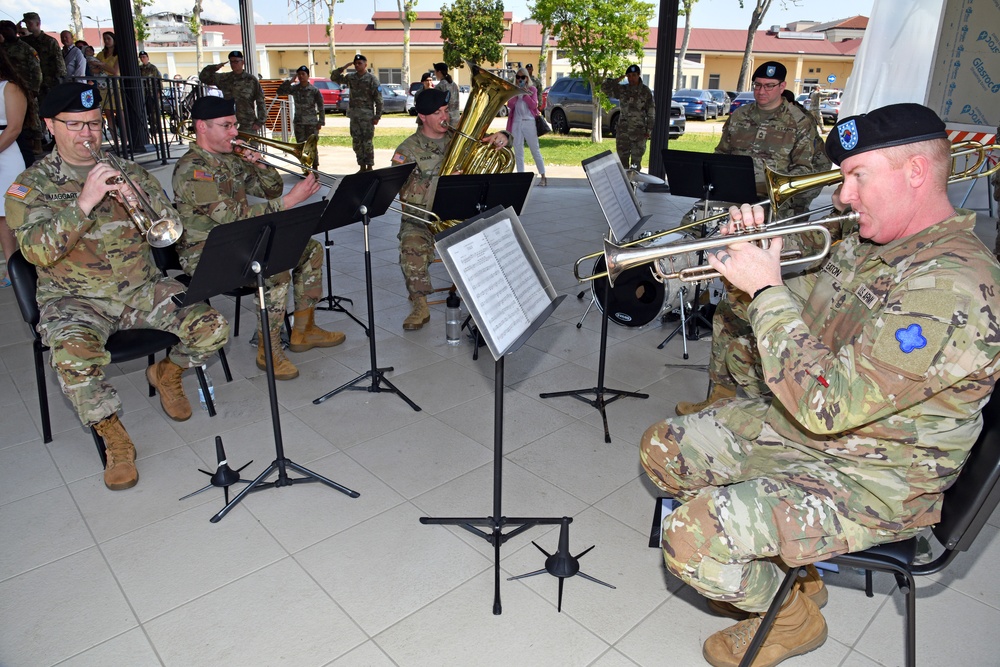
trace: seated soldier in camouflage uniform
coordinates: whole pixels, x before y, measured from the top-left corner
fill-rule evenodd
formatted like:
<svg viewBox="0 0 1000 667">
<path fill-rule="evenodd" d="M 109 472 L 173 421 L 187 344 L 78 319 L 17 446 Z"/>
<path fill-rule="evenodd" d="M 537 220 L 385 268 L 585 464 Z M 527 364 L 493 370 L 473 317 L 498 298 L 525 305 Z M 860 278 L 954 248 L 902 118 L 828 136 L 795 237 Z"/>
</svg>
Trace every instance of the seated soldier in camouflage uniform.
<svg viewBox="0 0 1000 667">
<path fill-rule="evenodd" d="M 287 95 L 294 100 L 294 113 L 293 124 L 295 140 L 300 143 L 304 142 L 311 136 L 319 134 L 319 128 L 325 126 L 325 107 L 321 92 L 309 82 L 309 68 L 301 65 L 296 71 L 295 84 L 292 79 L 284 81 L 276 91 L 278 95 Z M 318 153 L 311 167 L 316 170 L 319 166 Z"/>
<path fill-rule="evenodd" d="M 383 112 L 383 99 L 379 88 L 380 82 L 368 69 L 367 57 L 356 53 L 353 62 L 331 72 L 331 80 L 349 88 L 349 107 L 347 113 L 350 119 L 350 131 L 354 151 L 360 168 L 359 172 L 371 171 L 374 164 L 374 149 L 373 145 L 374 129 L 379 122 Z M 354 67 L 354 73 L 347 75 L 343 72 L 351 63 Z"/>
<path fill-rule="evenodd" d="M 175 202 L 184 222 L 185 230 L 177 246 L 182 266 L 187 273 L 194 274 L 209 234 L 216 226 L 291 208 L 303 202 L 320 189 L 313 173 L 298 182 L 282 197 L 283 183 L 277 170 L 263 162 L 261 155 L 240 142 L 240 152 L 236 155 L 232 142 L 237 136 L 234 101 L 216 97 L 204 97 L 197 100 L 192 109 L 196 139 L 175 166 L 172 178 Z M 322 246 L 311 238 L 293 272 L 273 275 L 266 279 L 265 299 L 269 317 L 270 337 L 275 379 L 290 380 L 298 377 L 299 371 L 285 356 L 280 339 L 286 308 L 289 284 L 293 285 L 295 310 L 289 348 L 293 352 L 303 352 L 316 347 L 333 347 L 345 341 L 345 334 L 323 330 L 314 323 L 315 306 L 322 295 L 321 271 L 323 262 Z M 261 370 L 265 370 L 264 341 L 258 326 L 258 347 L 256 363 Z M 248 195 L 268 199 L 261 203 L 249 204 Z"/>
<path fill-rule="evenodd" d="M 259 133 L 264 127 L 266 116 L 264 95 L 258 78 L 245 70 L 245 59 L 241 51 L 231 51 L 228 56 L 228 62 L 233 71 L 226 73 L 217 72 L 228 63 L 223 62 L 206 66 L 199 74 L 199 79 L 202 84 L 218 87 L 224 98 L 232 100 L 236 103 L 236 113 L 239 131 L 247 133 Z"/>
<path fill-rule="evenodd" d="M 601 91 L 610 98 L 619 99 L 620 113 L 616 133 L 616 150 L 622 164 L 627 169 L 641 170 L 641 162 L 646 149 L 646 143 L 652 132 L 655 116 L 655 107 L 651 90 L 641 81 L 641 71 L 639 66 L 632 64 L 626 70 L 627 84 L 619 84 L 617 79 L 606 79 L 601 86 Z"/>
<path fill-rule="evenodd" d="M 56 142 L 55 151 L 20 175 L 6 194 L 7 218 L 25 258 L 38 267 L 37 298 L 41 316 L 38 328 L 62 387 L 84 425 L 94 427 L 104 440 L 108 451 L 104 483 L 114 491 L 136 485 L 135 448 L 117 415 L 122 403 L 114 389 L 104 378 L 104 367 L 111 361 L 104 345 L 111 334 L 124 329 L 156 328 L 175 334 L 180 340 L 167 357 L 146 370 L 147 380 L 158 389 L 162 409 L 174 420 L 185 421 L 192 413 L 180 381 L 183 370 L 203 363 L 228 340 L 229 325 L 217 311 L 202 303 L 180 309 L 170 298 L 185 289 L 175 280 L 162 277 L 152 259 L 149 245 L 112 192 L 128 192 L 128 186 L 113 180 L 119 173 L 106 163 L 96 163 L 85 142 L 100 146 L 102 122 L 99 91 L 84 83 L 66 83 L 53 87 L 39 110 Z M 127 173 L 157 210 L 148 212 L 151 218 L 177 217 L 158 182 L 139 166 L 123 161 Z"/>
<path fill-rule="evenodd" d="M 418 130 L 398 146 L 392 158 L 393 164 L 404 164 L 413 162 L 417 164 L 401 190 L 400 197 L 405 212 L 407 203 L 420 209 L 414 209 L 414 215 L 403 214 L 398 237 L 400 241 L 400 263 L 411 303 L 411 312 L 403 322 L 403 330 L 418 330 L 430 319 L 426 297 L 433 292 L 428 271 L 434 256 L 434 241 L 433 234 L 424 219 L 419 217 L 419 210 L 432 208 L 442 162 L 455 131 L 448 127 L 449 119 L 448 95 L 437 88 L 423 90 L 415 101 L 418 118 Z M 484 136 L 482 140 L 498 149 L 511 144 L 512 139 L 507 132 L 502 131 Z"/>
<path fill-rule="evenodd" d="M 861 216 L 857 228 L 836 247 L 820 271 L 786 280 L 782 278 L 780 236 L 766 249 L 736 239 L 709 259 L 710 265 L 751 298 L 747 316 L 756 338 L 768 397 L 722 400 L 703 412 L 652 424 L 641 440 L 641 463 L 654 483 L 682 503 L 663 521 L 662 547 L 668 569 L 708 599 L 717 613 L 751 617 L 708 637 L 702 654 L 714 666 L 737 666 L 780 585 L 784 568 L 911 537 L 940 520 L 943 491 L 955 480 L 982 426 L 981 413 L 1000 374 L 1000 299 L 993 288 L 1000 280 L 1000 265 L 974 233 L 975 213 L 953 209 L 946 190 L 952 161 L 945 125 L 932 110 L 918 104 L 896 104 L 840 120 L 827 139 L 826 151 L 844 172 L 841 200 Z M 755 664 L 773 665 L 821 646 L 828 636 L 820 609 L 828 592 L 815 578 L 807 587 L 798 582 L 784 602 Z M 762 207 L 745 205 L 730 217 L 756 228 L 765 222 Z"/>
</svg>

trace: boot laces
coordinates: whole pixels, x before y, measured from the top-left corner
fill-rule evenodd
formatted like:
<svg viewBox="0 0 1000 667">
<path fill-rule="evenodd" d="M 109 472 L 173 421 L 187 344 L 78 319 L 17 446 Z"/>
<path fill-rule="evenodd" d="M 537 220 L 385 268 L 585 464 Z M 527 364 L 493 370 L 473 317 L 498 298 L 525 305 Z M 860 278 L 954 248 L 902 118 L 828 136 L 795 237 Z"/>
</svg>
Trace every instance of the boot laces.
<svg viewBox="0 0 1000 667">
<path fill-rule="evenodd" d="M 755 614 L 749 618 L 740 622 L 724 631 L 730 639 L 733 646 L 737 651 L 741 651 L 748 647 L 754 636 L 762 621 L 762 616 Z"/>
<path fill-rule="evenodd" d="M 169 392 L 175 395 L 182 393 L 181 372 L 179 366 L 175 372 L 172 364 L 164 364 L 164 373 L 160 375 L 161 390 L 165 389 Z"/>
</svg>

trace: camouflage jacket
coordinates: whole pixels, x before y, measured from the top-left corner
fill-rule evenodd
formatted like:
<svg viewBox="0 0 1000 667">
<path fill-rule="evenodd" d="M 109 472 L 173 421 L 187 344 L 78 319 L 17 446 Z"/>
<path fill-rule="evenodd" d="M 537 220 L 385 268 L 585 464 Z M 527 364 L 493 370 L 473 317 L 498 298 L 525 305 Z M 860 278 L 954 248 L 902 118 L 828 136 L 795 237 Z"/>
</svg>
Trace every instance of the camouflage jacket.
<svg viewBox="0 0 1000 667">
<path fill-rule="evenodd" d="M 45 88 L 50 88 L 60 83 L 67 74 L 67 70 L 61 47 L 57 41 L 43 32 L 36 36 L 29 34 L 20 39 L 35 50 L 38 56 L 42 77 L 42 82 Z"/>
<path fill-rule="evenodd" d="M 398 146 L 391 160 L 393 164 L 416 163 L 416 167 L 411 173 L 400 192 L 400 199 L 404 202 L 428 209 L 432 207 L 442 164 L 449 144 L 455 133 L 450 129 L 442 139 L 431 139 L 419 130 Z M 403 214 L 403 221 L 423 224 L 423 220 Z"/>
<path fill-rule="evenodd" d="M 176 245 L 184 270 L 190 274 L 194 272 L 209 232 L 218 225 L 283 210 L 282 194 L 283 184 L 280 174 L 272 167 L 262 169 L 250 164 L 235 154 L 212 154 L 191 141 L 188 152 L 176 162 L 172 178 L 175 205 L 184 224 L 184 233 Z M 269 200 L 251 205 L 248 200 L 249 195 Z"/>
<path fill-rule="evenodd" d="M 199 79 L 203 84 L 216 86 L 221 90 L 224 98 L 236 100 L 236 114 L 239 125 L 244 128 L 254 124 L 263 125 L 266 119 L 264 95 L 258 79 L 254 76 L 245 71 L 239 74 L 232 72 L 219 74 L 214 64 L 204 67 L 199 75 Z"/>
<path fill-rule="evenodd" d="M 314 86 L 310 84 L 303 85 L 287 80 L 281 84 L 277 90 L 277 95 L 288 95 L 294 102 L 294 118 L 292 122 L 306 124 L 317 124 L 321 125 L 325 123 L 325 107 L 321 92 Z"/>
<path fill-rule="evenodd" d="M 443 79 L 436 84 L 435 88 L 448 94 L 448 100 L 449 122 L 453 125 L 457 125 L 462 111 L 460 107 L 460 87 L 453 81 L 450 83 Z"/>
<path fill-rule="evenodd" d="M 105 301 L 102 310 L 114 312 L 114 304 L 146 310 L 152 309 L 155 283 L 161 278 L 148 246 L 121 204 L 109 194 L 85 217 L 75 202 L 91 168 L 68 166 L 54 149 L 50 154 L 24 171 L 7 191 L 6 202 L 7 222 L 16 235 L 20 249 L 27 260 L 38 267 L 38 304 L 69 296 Z M 176 215 L 160 184 L 141 167 L 123 160 L 127 173 L 142 189 L 160 217 Z"/>
<path fill-rule="evenodd" d="M 981 428 L 980 410 L 988 399 L 1000 369 L 1000 300 L 994 287 L 1000 283 L 1000 265 L 974 234 L 975 214 L 960 210 L 956 215 L 908 237 L 881 246 L 862 240 L 856 231 L 847 235 L 821 269 L 791 280 L 786 286 L 768 289 L 750 303 L 749 316 L 758 344 L 765 379 L 776 398 L 751 404 L 727 425 L 745 438 L 758 439 L 765 421 L 788 445 L 816 459 L 816 467 L 786 469 L 779 460 L 770 474 L 816 492 L 844 513 L 872 528 L 894 531 L 933 524 L 940 519 L 941 494 L 955 478 Z M 839 474 L 829 479 L 829 467 Z"/>
<path fill-rule="evenodd" d="M 158 94 L 160 89 L 160 84 L 157 82 L 162 79 L 161 73 L 155 65 L 149 63 L 144 65 L 140 63 L 139 68 L 140 75 L 145 78 L 153 79 L 156 81 L 143 81 L 143 87 L 144 91 L 147 96 L 154 96 Z"/>
<path fill-rule="evenodd" d="M 363 76 L 359 76 L 355 73 L 346 74 L 343 69 L 332 70 L 330 77 L 332 81 L 348 87 L 349 91 L 349 104 L 348 115 L 352 117 L 359 117 L 366 118 L 371 117 L 375 120 L 380 120 L 383 112 L 383 99 L 379 89 L 380 81 L 368 70 Z"/>
<path fill-rule="evenodd" d="M 618 98 L 620 105 L 619 127 L 623 130 L 641 128 L 648 134 L 652 133 L 655 116 L 655 107 L 652 92 L 645 84 L 640 83 L 636 86 L 619 84 L 617 79 L 606 79 L 601 86 L 601 91 L 610 98 Z"/>
<path fill-rule="evenodd" d="M 768 195 L 764 166 L 782 174 L 806 174 L 829 170 L 832 164 L 825 154 L 824 145 L 813 119 L 793 105 L 783 101 L 780 106 L 770 111 L 761 110 L 755 103 L 742 106 L 732 113 L 724 124 L 721 139 L 715 150 L 716 153 L 750 156 L 754 160 L 757 194 L 763 201 Z M 819 190 L 795 197 L 791 207 L 803 210 L 817 194 Z"/>
<path fill-rule="evenodd" d="M 15 70 L 20 73 L 30 91 L 37 94 L 39 92 L 42 80 L 42 72 L 39 57 L 36 51 L 22 39 L 0 43 L 5 50 Z"/>
</svg>

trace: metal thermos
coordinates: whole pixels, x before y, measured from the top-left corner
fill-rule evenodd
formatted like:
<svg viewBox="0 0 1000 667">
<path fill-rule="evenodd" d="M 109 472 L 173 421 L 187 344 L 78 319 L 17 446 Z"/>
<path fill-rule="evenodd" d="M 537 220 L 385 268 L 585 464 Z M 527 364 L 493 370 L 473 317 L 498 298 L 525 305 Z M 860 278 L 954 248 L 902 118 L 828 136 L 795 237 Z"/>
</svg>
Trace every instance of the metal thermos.
<svg viewBox="0 0 1000 667">
<path fill-rule="evenodd" d="M 446 337 L 448 345 L 457 345 L 460 343 L 461 331 L 461 301 L 457 294 L 451 293 L 446 300 Z"/>
</svg>

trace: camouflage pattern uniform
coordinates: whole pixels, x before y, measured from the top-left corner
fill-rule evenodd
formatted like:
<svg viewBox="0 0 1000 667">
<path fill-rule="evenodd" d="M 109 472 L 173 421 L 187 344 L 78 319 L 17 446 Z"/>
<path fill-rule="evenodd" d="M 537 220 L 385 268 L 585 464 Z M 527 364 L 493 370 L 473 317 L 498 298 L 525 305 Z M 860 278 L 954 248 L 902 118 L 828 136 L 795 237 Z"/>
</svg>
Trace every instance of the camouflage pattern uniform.
<svg viewBox="0 0 1000 667">
<path fill-rule="evenodd" d="M 450 83 L 445 79 L 441 79 L 435 86 L 435 88 L 443 91 L 448 94 L 448 102 L 449 122 L 454 128 L 458 126 L 462 110 L 460 107 L 460 89 L 458 85 L 454 80 Z"/>
<path fill-rule="evenodd" d="M 759 341 L 764 377 L 775 398 L 724 400 L 699 413 L 653 424 L 642 437 L 641 462 L 653 482 L 685 503 L 664 520 L 662 545 L 668 569 L 708 598 L 730 601 L 746 611 L 764 611 L 773 598 L 784 575 L 770 558 L 776 556 L 793 566 L 911 536 L 940 520 L 942 492 L 953 482 L 981 427 L 980 411 L 990 395 L 1000 368 L 1000 340 L 997 335 L 1000 304 L 993 288 L 1000 280 L 1000 266 L 974 234 L 975 214 L 960 210 L 956 215 L 911 236 L 881 246 L 861 240 L 856 232 L 844 238 L 822 269 L 763 292 L 750 304 L 748 316 Z"/>
<path fill-rule="evenodd" d="M 154 134 L 157 127 L 157 120 L 156 115 L 159 106 L 156 99 L 160 96 L 162 76 L 157 67 L 151 63 L 139 64 L 139 72 L 142 77 L 152 79 L 149 81 L 143 81 L 143 92 L 146 105 L 147 115 L 150 126 L 154 128 Z"/>
<path fill-rule="evenodd" d="M 22 77 L 28 89 L 28 93 L 33 94 L 37 100 L 42 80 L 42 72 L 37 52 L 20 38 L 15 40 L 0 43 L 0 47 L 4 49 L 14 68 Z M 27 148 L 31 148 L 32 142 L 41 128 L 41 123 L 37 114 L 37 103 L 28 107 L 30 118 L 26 118 L 21 135 L 21 140 L 26 142 Z"/>
<path fill-rule="evenodd" d="M 374 152 L 373 141 L 375 124 L 381 119 L 383 111 L 383 99 L 379 89 L 380 81 L 368 70 L 364 75 L 348 74 L 342 68 L 332 71 L 330 77 L 332 81 L 348 87 L 350 100 L 347 115 L 351 118 L 350 131 L 354 150 L 360 167 L 370 167 L 374 166 Z"/>
<path fill-rule="evenodd" d="M 639 168 L 646 149 L 646 142 L 652 132 L 655 115 L 655 108 L 652 94 L 647 85 L 640 83 L 635 86 L 619 84 L 617 79 L 606 79 L 601 87 L 601 91 L 610 98 L 618 98 L 620 105 L 620 114 L 616 130 L 616 150 L 623 166 L 627 169 L 631 167 Z"/>
<path fill-rule="evenodd" d="M 277 90 L 277 95 L 288 95 L 294 102 L 293 128 L 296 142 L 305 142 L 310 136 L 319 134 L 319 128 L 325 124 L 325 107 L 321 92 L 311 84 L 302 85 L 286 79 Z M 319 168 L 318 156 L 312 168 Z"/>
<path fill-rule="evenodd" d="M 824 126 L 820 106 L 821 108 L 821 96 L 818 88 L 814 88 L 809 97 L 810 103 L 810 114 L 816 124 L 821 130 Z"/>
<path fill-rule="evenodd" d="M 93 425 L 118 412 L 122 406 L 113 386 L 105 380 L 103 368 L 111 362 L 104 343 L 111 334 L 121 329 L 154 328 L 177 334 L 181 342 L 170 350 L 170 359 L 183 368 L 201 365 L 228 340 L 229 326 L 222 314 L 202 303 L 179 309 L 170 298 L 185 289 L 175 279 L 162 277 L 151 256 L 150 248 L 120 204 L 109 195 L 85 217 L 75 202 L 92 167 L 74 167 L 64 162 L 56 150 L 21 174 L 6 196 L 7 223 L 13 229 L 24 257 L 38 268 L 37 300 L 40 308 L 39 332 L 45 345 L 51 348 L 50 360 L 62 387 L 84 425 Z M 143 189 L 159 215 L 175 214 L 159 183 L 142 168 L 123 160 L 128 175 Z"/>
<path fill-rule="evenodd" d="M 191 276 L 195 272 L 208 235 L 215 226 L 283 210 L 284 206 L 281 197 L 283 186 L 280 174 L 272 166 L 262 170 L 234 154 L 212 154 L 191 141 L 187 153 L 178 160 L 172 176 L 175 204 L 184 224 L 184 233 L 176 245 L 183 270 Z M 289 283 L 293 284 L 295 310 L 314 308 L 322 294 L 321 271 L 323 260 L 322 245 L 310 238 L 292 277 L 288 271 L 265 279 L 265 298 L 271 333 L 278 335 L 283 325 L 287 302 Z M 247 195 L 263 198 L 269 201 L 253 204 L 248 202 Z"/>
<path fill-rule="evenodd" d="M 216 65 L 207 65 L 198 76 L 202 84 L 219 87 L 225 99 L 233 99 L 236 103 L 236 113 L 239 131 L 252 133 L 254 124 L 264 127 L 266 118 L 264 95 L 258 79 L 246 70 L 238 74 L 234 72 L 218 73 Z"/>
<path fill-rule="evenodd" d="M 43 100 L 49 89 L 61 82 L 67 76 L 67 70 L 61 47 L 55 39 L 41 31 L 38 36 L 29 34 L 20 39 L 37 52 L 41 73 L 41 80 L 39 92 L 39 101 Z"/>
<path fill-rule="evenodd" d="M 148 77 L 156 79 L 161 79 L 162 75 L 156 66 L 152 62 L 144 64 L 140 64 L 139 67 L 140 75 L 144 77 Z"/>
</svg>

